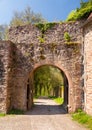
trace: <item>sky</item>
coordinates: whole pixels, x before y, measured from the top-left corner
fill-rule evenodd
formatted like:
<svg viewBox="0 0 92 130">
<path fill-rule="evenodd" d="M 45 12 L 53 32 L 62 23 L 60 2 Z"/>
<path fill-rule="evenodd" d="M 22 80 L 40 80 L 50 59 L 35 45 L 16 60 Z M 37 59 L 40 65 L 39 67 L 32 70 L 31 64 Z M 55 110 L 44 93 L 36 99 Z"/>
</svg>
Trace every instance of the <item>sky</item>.
<svg viewBox="0 0 92 130">
<path fill-rule="evenodd" d="M 48 21 L 50 22 L 59 21 L 64 21 L 67 17 L 70 12 L 78 7 L 80 7 L 80 0 L 0 0 L 0 25 L 3 24 L 9 24 L 12 18 L 15 11 L 22 11 L 28 6 L 30 6 L 32 10 L 36 13 L 41 13 L 44 18 Z M 88 0 L 83 0 L 86 1 Z"/>
</svg>

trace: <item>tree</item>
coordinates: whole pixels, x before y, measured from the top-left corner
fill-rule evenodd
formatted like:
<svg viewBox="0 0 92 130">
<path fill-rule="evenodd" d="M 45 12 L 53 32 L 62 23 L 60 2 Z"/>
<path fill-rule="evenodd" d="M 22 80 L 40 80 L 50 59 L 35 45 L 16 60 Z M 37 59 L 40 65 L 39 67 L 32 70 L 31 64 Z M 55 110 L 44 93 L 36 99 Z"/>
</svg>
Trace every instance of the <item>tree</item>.
<svg viewBox="0 0 92 130">
<path fill-rule="evenodd" d="M 6 40 L 7 36 L 7 33 L 8 25 L 0 25 L 0 40 Z"/>
<path fill-rule="evenodd" d="M 39 95 L 50 95 L 53 90 L 53 94 L 56 96 L 60 95 L 59 94 L 59 89 L 62 85 L 63 87 L 63 78 L 60 70 L 54 67 L 50 66 L 42 66 L 42 67 L 37 69 L 34 74 L 34 83 L 35 89 L 34 87 L 34 92 L 36 96 Z"/>
<path fill-rule="evenodd" d="M 16 11 L 15 10 L 14 15 L 10 23 L 10 26 L 16 26 L 23 25 L 31 23 L 31 24 L 38 23 L 43 23 L 47 21 L 42 17 L 42 15 L 38 13 L 34 13 L 31 9 L 30 7 L 26 7 L 25 10 L 20 12 Z"/>
</svg>

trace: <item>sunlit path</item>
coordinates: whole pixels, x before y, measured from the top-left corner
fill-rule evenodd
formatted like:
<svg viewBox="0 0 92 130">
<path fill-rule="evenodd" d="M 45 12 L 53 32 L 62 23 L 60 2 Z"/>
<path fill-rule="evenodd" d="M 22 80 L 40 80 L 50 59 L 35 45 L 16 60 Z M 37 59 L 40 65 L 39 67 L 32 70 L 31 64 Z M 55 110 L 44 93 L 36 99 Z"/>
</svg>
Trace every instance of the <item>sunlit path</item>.
<svg viewBox="0 0 92 130">
<path fill-rule="evenodd" d="M 25 115 L 8 116 L 6 117 L 0 118 L 0 130 L 87 130 L 84 128 L 80 125 L 73 121 L 72 120 L 70 116 L 71 115 L 65 114 L 65 113 L 64 109 L 58 105 L 52 100 L 48 99 L 37 99 L 36 101 L 35 99 L 35 104 L 32 110 L 29 111 L 25 113 Z"/>
</svg>

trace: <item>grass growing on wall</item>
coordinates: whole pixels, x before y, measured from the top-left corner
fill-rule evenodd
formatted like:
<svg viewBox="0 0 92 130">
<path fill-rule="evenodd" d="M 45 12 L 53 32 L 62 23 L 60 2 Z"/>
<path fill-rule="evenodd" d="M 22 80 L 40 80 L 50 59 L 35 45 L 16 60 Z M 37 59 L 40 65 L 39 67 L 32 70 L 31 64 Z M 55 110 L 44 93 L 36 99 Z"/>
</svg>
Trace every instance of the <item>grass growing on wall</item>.
<svg viewBox="0 0 92 130">
<path fill-rule="evenodd" d="M 49 28 L 50 29 L 56 25 L 56 23 L 52 22 L 54 23 L 46 23 L 42 24 L 42 23 L 35 24 L 37 28 L 38 27 L 41 31 L 43 35 L 45 31 L 46 32 Z"/>
<path fill-rule="evenodd" d="M 73 120 L 80 122 L 79 123 L 84 125 L 88 128 L 90 128 L 90 130 L 92 130 L 92 117 L 87 114 L 81 110 L 79 108 L 78 112 L 77 112 L 73 114 L 72 115 Z"/>
</svg>

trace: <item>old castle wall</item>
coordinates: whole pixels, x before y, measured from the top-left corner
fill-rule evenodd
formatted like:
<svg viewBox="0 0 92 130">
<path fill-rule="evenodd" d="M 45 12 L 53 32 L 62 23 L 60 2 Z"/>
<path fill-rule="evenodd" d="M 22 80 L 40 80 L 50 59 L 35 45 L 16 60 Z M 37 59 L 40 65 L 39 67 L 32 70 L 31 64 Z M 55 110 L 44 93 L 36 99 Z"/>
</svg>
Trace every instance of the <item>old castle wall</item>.
<svg viewBox="0 0 92 130">
<path fill-rule="evenodd" d="M 30 25 L 20 26 L 15 28 L 11 28 L 9 31 L 9 39 L 13 42 L 11 46 L 11 51 L 8 51 L 8 49 L 7 49 L 8 53 L 11 52 L 11 56 L 9 56 L 10 60 L 9 58 L 6 62 L 10 61 L 9 66 L 9 70 L 8 77 L 9 77 L 7 85 L 9 87 L 6 87 L 5 90 L 8 88 L 7 99 L 7 107 L 6 109 L 16 108 L 18 109 L 27 110 L 27 86 L 28 80 L 31 74 L 30 83 L 32 83 L 32 72 L 37 68 L 40 66 L 45 65 L 52 65 L 59 68 L 60 69 L 64 72 L 67 78 L 69 83 L 68 102 L 69 112 L 73 112 L 74 111 L 78 108 L 82 108 L 82 77 L 82 69 L 81 69 L 83 65 L 82 60 L 83 60 L 82 49 L 82 31 L 80 27 L 81 22 L 69 22 L 71 23 L 67 23 L 57 24 L 50 29 L 47 30 L 44 35 L 44 42 L 42 43 L 40 39 L 42 35 L 40 30 L 34 25 Z M 64 32 L 68 32 L 71 38 L 71 45 L 67 44 L 64 38 Z M 31 106 L 32 102 L 31 97 L 32 99 L 32 85 L 34 84 L 30 84 L 29 101 L 29 106 Z M 3 52 L 3 58 L 7 56 Z M 0 110 L 2 111 L 1 107 Z M 3 94 L 2 97 L 4 97 Z"/>
<path fill-rule="evenodd" d="M 16 55 L 17 55 L 15 71 L 15 84 L 12 86 L 15 86 L 16 93 L 15 94 L 13 104 L 14 107 L 24 108 L 26 109 L 26 97 L 26 91 L 25 87 L 27 83 L 27 79 L 29 74 L 33 70 L 40 66 L 45 65 L 52 65 L 57 67 L 64 71 L 69 81 L 69 105 L 70 111 L 74 111 L 79 107 L 81 107 L 81 73 L 82 59 L 81 50 L 82 36 L 82 32 L 79 26 L 80 26 L 80 23 L 78 22 L 73 23 L 63 24 L 57 24 L 52 28 L 46 31 L 44 35 L 44 43 L 41 43 L 39 39 L 41 36 L 42 35 L 40 30 L 36 27 L 32 25 L 25 26 L 21 26 L 16 28 L 11 28 L 9 33 L 10 39 L 10 40 L 16 44 Z M 79 44 L 72 45 L 74 44 L 69 45 L 65 44 L 64 33 L 67 32 L 68 32 L 71 38 L 72 42 L 76 42 Z M 25 100 L 23 103 L 24 98 Z M 24 92 L 24 96 L 23 94 Z"/>
<path fill-rule="evenodd" d="M 9 100 L 10 96 L 10 90 L 8 85 L 9 73 L 10 69 L 9 71 L 9 66 L 11 63 L 11 59 L 10 55 L 11 49 L 11 42 L 7 41 L 8 42 L 2 41 L 4 42 L 0 41 L 0 112 L 2 112 L 6 113 L 7 111 L 8 106 L 10 105 L 9 102 L 10 98 Z"/>
</svg>

